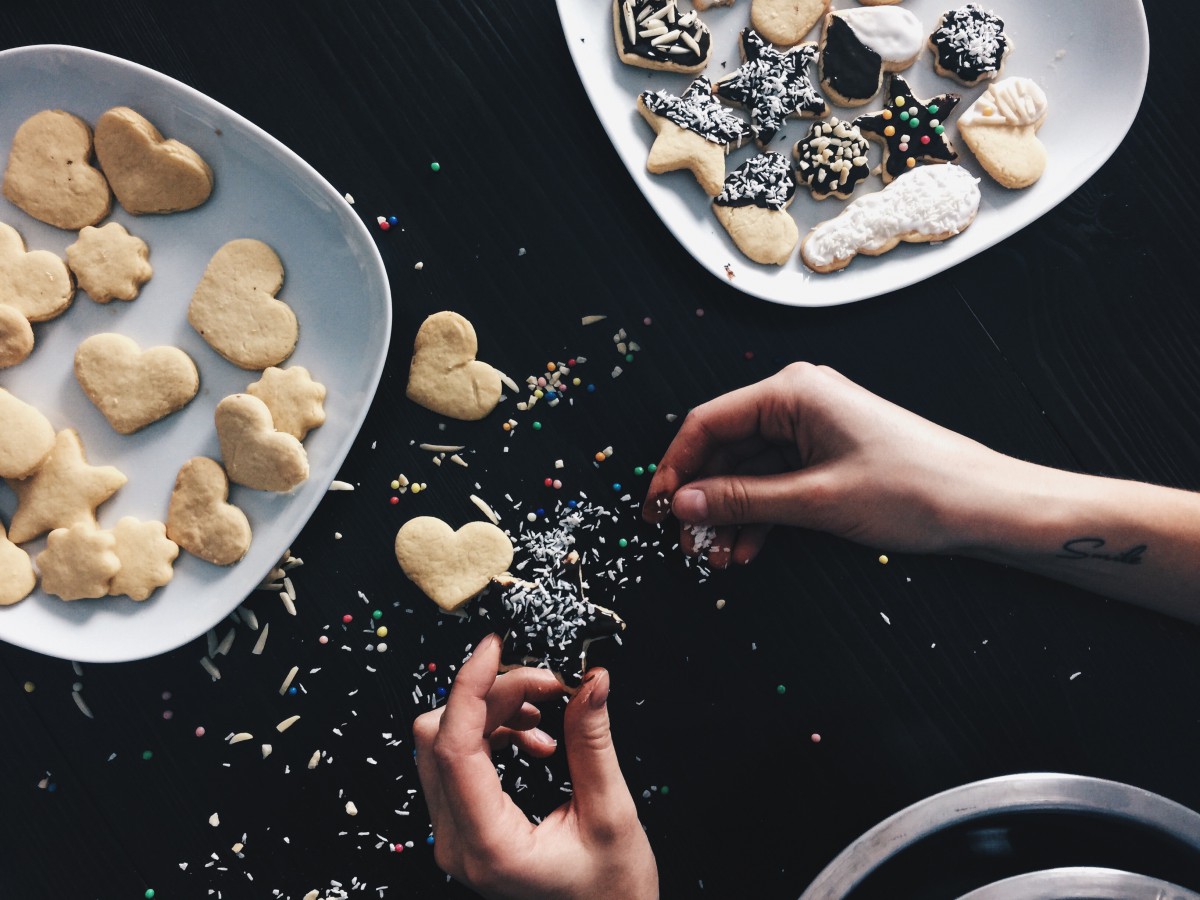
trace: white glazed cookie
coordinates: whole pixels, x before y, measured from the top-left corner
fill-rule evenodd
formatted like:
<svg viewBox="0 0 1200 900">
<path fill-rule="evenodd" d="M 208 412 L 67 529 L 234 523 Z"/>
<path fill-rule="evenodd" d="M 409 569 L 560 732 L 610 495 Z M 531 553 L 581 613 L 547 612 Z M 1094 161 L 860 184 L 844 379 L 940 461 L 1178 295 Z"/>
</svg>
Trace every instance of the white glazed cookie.
<svg viewBox="0 0 1200 900">
<path fill-rule="evenodd" d="M 836 10 L 826 16 L 821 40 L 820 83 L 823 90 L 838 104 L 851 107 L 865 105 L 879 92 L 885 73 L 902 71 L 912 65 L 925 45 L 926 39 L 920 20 L 907 9 L 890 6 L 869 6 Z"/>
<path fill-rule="evenodd" d="M 199 387 L 199 378 L 195 364 L 185 352 L 174 346 L 159 346 L 142 351 L 132 339 L 120 334 L 106 333 L 86 338 L 76 350 L 74 368 L 77 380 L 84 392 L 119 434 L 131 434 L 181 409 L 195 397 Z"/>
<path fill-rule="evenodd" d="M 694 10 L 680 10 L 675 0 L 613 0 L 613 31 L 618 55 L 623 63 L 636 67 L 691 74 L 698 74 L 708 64 L 712 48 L 711 33 Z"/>
<path fill-rule="evenodd" d="M 920 167 L 900 176 L 881 191 L 863 196 L 850 203 L 837 217 L 818 224 L 806 236 L 801 245 L 801 258 L 807 267 L 824 274 L 843 268 L 858 254 L 879 255 L 904 242 L 929 242 L 945 240 L 965 230 L 975 218 L 981 198 L 977 179 L 956 164 Z"/>
<path fill-rule="evenodd" d="M 149 247 L 141 238 L 131 234 L 118 222 L 110 222 L 100 227 L 86 226 L 80 231 L 78 239 L 66 249 L 67 262 L 80 287 L 97 303 L 107 303 L 114 299 L 131 301 L 137 297 L 141 287 L 154 274 L 149 261 Z"/>
<path fill-rule="evenodd" d="M 750 19 L 751 26 L 772 43 L 783 46 L 790 46 L 801 42 L 831 6 L 829 0 L 752 0 Z"/>
<path fill-rule="evenodd" d="M 786 157 L 777 153 L 767 153 L 751 158 L 727 177 L 723 190 L 713 201 L 714 213 L 739 249 L 754 262 L 781 265 L 788 260 L 798 241 L 798 229 L 787 209 L 795 195 L 795 183 L 790 164 Z"/>
<path fill-rule="evenodd" d="M 0 301 L 0 369 L 11 367 L 25 360 L 32 352 L 34 345 L 34 335 L 31 325 L 24 315 L 16 308 Z"/>
<path fill-rule="evenodd" d="M 697 78 L 678 98 L 664 90 L 642 92 L 637 101 L 638 111 L 657 133 L 647 160 L 647 170 L 656 175 L 683 169 L 691 171 L 700 185 L 710 197 L 720 192 L 725 175 L 725 158 L 730 149 L 738 147 L 750 136 L 750 128 L 747 122 L 714 98 L 711 84 L 706 77 Z"/>
<path fill-rule="evenodd" d="M 97 223 L 108 215 L 112 204 L 109 186 L 103 174 L 91 164 L 93 148 L 92 131 L 85 121 L 63 110 L 45 110 L 35 114 L 21 124 L 14 136 L 3 181 L 4 196 L 34 218 L 59 228 L 73 230 Z"/>
<path fill-rule="evenodd" d="M 75 291 L 74 282 L 66 263 L 54 253 L 43 250 L 26 251 L 24 240 L 16 230 L 7 224 L 0 223 L 0 301 L 17 309 L 31 322 L 47 321 L 63 313 L 70 305 Z"/>
<path fill-rule="evenodd" d="M 992 84 L 958 119 L 958 131 L 988 174 L 1004 187 L 1015 189 L 1027 187 L 1037 181 L 1045 170 L 1047 159 L 1045 147 L 1035 134 L 1046 118 L 1048 102 L 1045 94 L 1035 82 L 1028 78 L 1010 77 Z"/>
</svg>

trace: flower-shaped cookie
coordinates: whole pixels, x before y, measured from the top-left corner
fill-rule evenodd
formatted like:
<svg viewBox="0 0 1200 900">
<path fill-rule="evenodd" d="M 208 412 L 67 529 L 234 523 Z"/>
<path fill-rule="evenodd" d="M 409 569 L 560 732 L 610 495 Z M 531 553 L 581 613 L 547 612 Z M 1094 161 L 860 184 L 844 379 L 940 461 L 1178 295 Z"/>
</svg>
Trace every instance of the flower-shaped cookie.
<svg viewBox="0 0 1200 900">
<path fill-rule="evenodd" d="M 141 238 L 131 234 L 118 222 L 110 222 L 100 227 L 86 226 L 80 231 L 78 239 L 66 249 L 67 261 L 81 288 L 97 303 L 107 303 L 114 299 L 131 301 L 137 297 L 141 287 L 154 274 L 149 262 L 149 247 Z"/>
</svg>

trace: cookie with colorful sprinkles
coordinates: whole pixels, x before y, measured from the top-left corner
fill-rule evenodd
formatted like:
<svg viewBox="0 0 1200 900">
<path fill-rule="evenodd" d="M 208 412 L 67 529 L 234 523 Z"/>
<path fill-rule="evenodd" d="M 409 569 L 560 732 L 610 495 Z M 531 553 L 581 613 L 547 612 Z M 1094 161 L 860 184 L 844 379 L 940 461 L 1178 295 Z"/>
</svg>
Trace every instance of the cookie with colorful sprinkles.
<svg viewBox="0 0 1200 900">
<path fill-rule="evenodd" d="M 690 170 L 710 197 L 720 192 L 725 175 L 725 157 L 731 148 L 739 147 L 751 135 L 750 126 L 746 121 L 723 105 L 713 95 L 711 83 L 706 77 L 697 78 L 678 98 L 664 90 L 643 92 L 637 99 L 637 110 L 657 133 L 647 160 L 647 170 L 656 175 L 683 169 Z"/>
<path fill-rule="evenodd" d="M 899 175 L 921 163 L 942 163 L 956 160 L 957 156 L 943 123 L 961 99 L 958 94 L 944 93 L 927 100 L 916 99 L 903 76 L 893 74 L 890 80 L 885 108 L 879 112 L 858 117 L 855 122 L 864 136 L 883 143 L 882 177 L 886 185 Z"/>
<path fill-rule="evenodd" d="M 965 86 L 974 86 L 998 76 L 1011 49 L 1011 42 L 1004 30 L 1005 22 L 993 12 L 984 10 L 974 3 L 943 13 L 936 30 L 930 35 L 928 43 L 934 55 L 934 66 L 939 75 L 956 79 Z"/>
<path fill-rule="evenodd" d="M 814 122 L 807 137 L 797 142 L 792 150 L 796 171 L 800 181 L 807 185 L 813 197 L 819 201 L 831 196 L 848 199 L 856 186 L 871 173 L 867 156 L 870 145 L 857 126 L 834 117 L 826 121 Z"/>
<path fill-rule="evenodd" d="M 502 635 L 501 670 L 507 670 L 523 666 L 545 668 L 555 674 L 571 693 L 578 688 L 587 669 L 587 650 L 592 641 L 621 634 L 627 625 L 615 612 L 591 603 L 586 597 L 579 553 L 572 550 L 559 563 L 539 568 L 535 582 L 524 581 L 506 573 L 493 579 L 493 588 L 482 597 L 476 610 L 479 617 L 496 624 L 496 630 Z"/>
<path fill-rule="evenodd" d="M 737 247 L 750 259 L 759 263 L 782 265 L 788 260 L 799 238 L 798 227 L 787 210 L 794 197 L 796 186 L 790 162 L 780 153 L 767 153 L 749 159 L 726 178 L 723 191 L 713 200 L 714 213 Z"/>
<path fill-rule="evenodd" d="M 806 118 L 822 118 L 830 112 L 827 103 L 814 86 L 807 72 L 809 65 L 816 61 L 818 52 L 816 43 L 804 43 L 782 52 L 773 47 L 754 28 L 746 28 L 740 35 L 741 54 L 744 61 L 738 69 L 716 82 L 711 90 L 722 99 L 745 106 L 750 112 L 752 129 L 756 142 L 764 148 L 783 127 L 787 118 L 794 115 Z"/>
<path fill-rule="evenodd" d="M 700 73 L 709 62 L 712 49 L 711 33 L 694 10 L 681 11 L 675 0 L 613 0 L 613 29 L 618 56 L 623 63 L 636 67 L 692 74 Z"/>
</svg>

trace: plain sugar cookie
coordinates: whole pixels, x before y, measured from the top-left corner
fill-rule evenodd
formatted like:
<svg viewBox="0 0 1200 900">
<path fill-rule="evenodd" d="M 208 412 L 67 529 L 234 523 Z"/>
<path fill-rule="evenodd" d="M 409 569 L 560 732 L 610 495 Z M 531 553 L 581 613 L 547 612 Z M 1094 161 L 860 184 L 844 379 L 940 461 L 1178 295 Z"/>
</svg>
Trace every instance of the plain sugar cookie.
<svg viewBox="0 0 1200 900">
<path fill-rule="evenodd" d="M 60 315 L 70 306 L 75 290 L 74 282 L 67 264 L 54 253 L 43 250 L 26 251 L 24 240 L 16 230 L 7 224 L 0 223 L 0 301 L 19 310 L 30 322 L 47 321 Z"/>
<path fill-rule="evenodd" d="M 188 313 L 188 322 L 225 359 L 244 369 L 261 370 L 280 363 L 292 354 L 298 339 L 298 321 L 291 307 L 276 298 L 284 279 L 283 266 L 274 250 L 263 242 L 253 239 L 238 239 L 224 244 L 211 259 L 193 294 Z"/>
<path fill-rule="evenodd" d="M 7 539 L 4 527 L 0 522 L 0 606 L 8 606 L 18 602 L 30 594 L 36 585 L 36 576 L 31 559 L 25 551 Z"/>
<path fill-rule="evenodd" d="M 174 346 L 157 346 L 144 351 L 131 339 L 121 334 L 105 333 L 86 338 L 77 348 L 74 363 L 76 379 L 87 396 L 119 434 L 131 434 L 185 407 L 195 396 L 199 387 L 199 377 L 195 364 L 185 352 Z"/>
<path fill-rule="evenodd" d="M 216 565 L 232 565 L 244 557 L 250 546 L 252 538 L 251 527 L 243 510 L 228 502 L 229 484 L 228 477 L 219 463 L 206 457 L 196 457 L 185 462 L 179 471 L 170 500 L 166 536 L 194 556 Z"/>
<path fill-rule="evenodd" d="M 0 369 L 11 367 L 24 361 L 32 352 L 34 345 L 34 333 L 28 320 L 17 308 L 0 302 Z"/>
<path fill-rule="evenodd" d="M 125 210 L 134 214 L 177 212 L 197 207 L 207 200 L 213 189 L 213 172 L 205 161 L 190 147 L 174 139 L 165 139 L 155 126 L 137 112 L 127 107 L 115 107 L 105 112 L 97 122 L 95 133 L 96 156 L 118 201 Z"/>
<path fill-rule="evenodd" d="M 93 142 L 91 128 L 82 119 L 62 110 L 43 110 L 21 124 L 14 137 L 3 181 L 4 196 L 34 218 L 59 228 L 73 230 L 95 224 L 107 216 L 111 208 L 111 196 L 105 176 L 91 165 Z"/>
<path fill-rule="evenodd" d="M 257 490 L 287 493 L 309 477 L 309 463 L 303 445 L 294 436 L 275 429 L 270 411 L 262 400 L 249 394 L 236 394 L 224 398 L 215 410 L 215 424 L 224 465 L 232 482 Z"/>
<path fill-rule="evenodd" d="M 456 611 L 486 588 L 493 577 L 507 570 L 513 559 L 513 546 L 507 535 L 496 526 L 486 522 L 470 522 L 456 531 L 440 519 L 428 515 L 409 520 L 399 531 L 395 540 L 395 554 L 404 574 L 444 611 Z"/>
<path fill-rule="evenodd" d="M 107 303 L 114 299 L 131 302 L 138 296 L 141 287 L 152 277 L 153 271 L 149 261 L 149 247 L 141 238 L 131 234 L 118 222 L 110 222 L 100 227 L 86 226 L 80 231 L 78 239 L 66 249 L 67 262 L 81 289 L 97 303 Z"/>
<path fill-rule="evenodd" d="M 790 46 L 802 41 L 830 7 L 829 0 L 753 0 L 750 13 L 751 26 L 775 45 Z"/>
<path fill-rule="evenodd" d="M 11 479 L 24 479 L 39 469 L 55 447 L 55 432 L 50 422 L 39 410 L 16 397 L 4 388 L 0 388 L 0 477 Z"/>
<path fill-rule="evenodd" d="M 112 534 L 98 529 L 94 523 L 83 522 L 67 528 L 57 528 L 50 532 L 45 550 L 36 557 L 37 567 L 41 574 L 43 591 L 66 601 L 101 598 L 107 595 L 112 580 L 121 569 L 121 561 L 114 551 L 116 542 Z"/>
<path fill-rule="evenodd" d="M 475 331 L 470 322 L 460 315 L 451 311 L 442 311 L 429 316 L 422 324 L 416 336 L 406 392 L 409 399 L 434 412 L 459 420 L 472 421 L 482 419 L 496 407 L 500 399 L 502 382 L 499 372 L 487 363 L 477 360 L 478 343 Z"/>
<path fill-rule="evenodd" d="M 173 564 L 179 553 L 179 546 L 167 537 L 165 524 L 155 521 L 140 521 L 133 517 L 122 517 L 111 531 L 115 541 L 113 550 L 120 562 L 120 568 L 109 585 L 110 595 L 125 595 L 136 601 L 145 601 L 158 588 L 167 585 L 173 578 Z"/>
<path fill-rule="evenodd" d="M 270 411 L 275 429 L 303 441 L 310 430 L 321 426 L 325 421 L 324 401 L 326 397 L 326 389 L 324 385 L 313 380 L 307 369 L 301 366 L 293 366 L 286 368 L 270 367 L 264 370 L 260 380 L 248 386 L 247 393 L 260 399 Z"/>
</svg>

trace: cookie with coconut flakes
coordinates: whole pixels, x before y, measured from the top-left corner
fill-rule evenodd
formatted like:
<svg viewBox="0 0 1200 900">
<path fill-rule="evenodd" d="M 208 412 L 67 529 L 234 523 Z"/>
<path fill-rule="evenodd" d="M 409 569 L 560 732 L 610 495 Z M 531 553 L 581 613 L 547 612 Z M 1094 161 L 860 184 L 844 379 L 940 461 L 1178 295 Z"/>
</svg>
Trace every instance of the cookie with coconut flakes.
<svg viewBox="0 0 1200 900">
<path fill-rule="evenodd" d="M 796 223 L 787 210 L 795 195 L 796 186 L 790 162 L 780 153 L 767 153 L 751 158 L 727 177 L 722 191 L 713 201 L 714 213 L 740 251 L 752 260 L 759 263 L 781 265 L 788 260 L 799 238 Z"/>
<path fill-rule="evenodd" d="M 638 96 L 637 107 L 639 112 L 656 133 L 647 161 L 647 170 L 656 175 L 684 169 L 689 170 L 710 197 L 720 192 L 725 175 L 725 158 L 731 148 L 739 147 L 751 134 L 750 125 L 734 112 L 724 106 L 714 97 L 711 82 L 702 76 L 693 82 L 678 98 L 664 90 L 643 92 Z"/>
<path fill-rule="evenodd" d="M 712 35 L 695 10 L 681 10 L 675 0 L 613 0 L 613 30 L 618 56 L 622 62 L 635 67 L 698 75 L 707 65 L 712 53 Z"/>
<path fill-rule="evenodd" d="M 1012 43 L 1005 31 L 1005 22 L 992 11 L 985 10 L 973 2 L 963 7 L 944 12 L 937 27 L 929 37 L 928 44 L 933 52 L 935 69 L 940 76 L 953 78 L 968 87 L 999 77 Z"/>
</svg>

